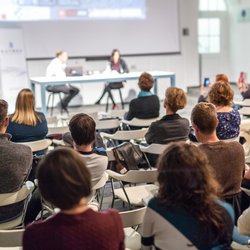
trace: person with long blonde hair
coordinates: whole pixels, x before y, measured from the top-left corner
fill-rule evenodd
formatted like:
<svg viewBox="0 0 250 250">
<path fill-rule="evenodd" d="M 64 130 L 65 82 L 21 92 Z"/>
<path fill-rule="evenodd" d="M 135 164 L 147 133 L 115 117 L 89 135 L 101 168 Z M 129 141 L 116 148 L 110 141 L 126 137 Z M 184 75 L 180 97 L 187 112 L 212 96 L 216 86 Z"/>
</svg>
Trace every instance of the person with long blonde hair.
<svg viewBox="0 0 250 250">
<path fill-rule="evenodd" d="M 7 133 L 11 134 L 12 136 L 11 140 L 15 142 L 22 142 L 39 140 L 44 139 L 48 132 L 47 122 L 45 117 L 43 113 L 35 111 L 35 98 L 33 92 L 29 89 L 22 89 L 19 93 L 16 100 L 15 112 L 9 116 L 9 124 L 7 129 Z"/>
</svg>

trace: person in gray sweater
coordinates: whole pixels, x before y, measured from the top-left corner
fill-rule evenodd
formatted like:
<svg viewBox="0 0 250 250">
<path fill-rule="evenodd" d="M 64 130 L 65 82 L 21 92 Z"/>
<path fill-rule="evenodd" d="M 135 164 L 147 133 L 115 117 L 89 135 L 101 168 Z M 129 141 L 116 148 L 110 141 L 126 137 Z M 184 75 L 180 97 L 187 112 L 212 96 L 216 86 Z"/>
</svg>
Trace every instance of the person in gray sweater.
<svg viewBox="0 0 250 250">
<path fill-rule="evenodd" d="M 11 135 L 6 133 L 7 128 L 9 120 L 7 115 L 8 109 L 8 103 L 0 98 L 0 194 L 16 192 L 20 189 L 28 177 L 32 166 L 32 158 L 33 158 L 31 149 L 27 146 L 19 144 L 14 143 L 10 141 Z M 10 220 L 22 211 L 23 207 L 23 203 L 16 204 L 3 207 L 0 207 L 0 222 L 6 221 Z"/>
</svg>

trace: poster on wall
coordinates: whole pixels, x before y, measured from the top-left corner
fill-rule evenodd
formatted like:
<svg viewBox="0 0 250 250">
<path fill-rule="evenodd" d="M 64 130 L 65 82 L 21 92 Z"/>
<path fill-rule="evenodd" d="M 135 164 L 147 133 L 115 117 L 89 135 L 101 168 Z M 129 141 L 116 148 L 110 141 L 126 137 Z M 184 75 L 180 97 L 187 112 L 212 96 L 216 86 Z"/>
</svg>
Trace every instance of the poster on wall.
<svg viewBox="0 0 250 250">
<path fill-rule="evenodd" d="M 22 30 L 19 28 L 0 28 L 0 98 L 5 99 L 9 104 L 9 113 L 13 113 L 15 106 L 15 102 L 18 92 L 23 88 L 29 88 L 29 84 L 27 72 L 27 68 L 24 49 Z"/>
</svg>

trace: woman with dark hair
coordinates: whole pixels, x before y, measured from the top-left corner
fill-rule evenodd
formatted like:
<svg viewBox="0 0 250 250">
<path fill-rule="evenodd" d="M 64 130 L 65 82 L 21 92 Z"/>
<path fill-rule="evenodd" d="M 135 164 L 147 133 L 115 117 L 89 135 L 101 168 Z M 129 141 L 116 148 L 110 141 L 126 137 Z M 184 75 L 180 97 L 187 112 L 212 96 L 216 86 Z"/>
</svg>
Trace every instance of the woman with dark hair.
<svg viewBox="0 0 250 250">
<path fill-rule="evenodd" d="M 23 250 L 50 249 L 58 249 L 62 250 L 75 249 L 83 249 L 90 250 L 94 249 L 111 250 L 120 250 L 124 249 L 124 236 L 121 219 L 115 210 L 109 210 L 102 212 L 96 212 L 88 208 L 88 198 L 91 194 L 91 179 L 90 174 L 80 154 L 71 149 L 62 148 L 53 151 L 46 155 L 39 165 L 38 174 L 38 183 L 42 198 L 61 210 L 59 213 L 43 222 L 37 222 L 29 225 L 24 232 L 23 245 Z"/>
<path fill-rule="evenodd" d="M 127 113 L 125 115 L 125 119 L 127 120 L 131 120 L 134 118 L 146 119 L 155 118 L 159 116 L 160 104 L 158 96 L 153 94 L 150 90 L 152 89 L 154 82 L 152 75 L 146 72 L 144 72 L 140 75 L 139 79 L 138 84 L 140 91 L 137 98 L 132 100 L 129 104 L 129 109 Z"/>
<path fill-rule="evenodd" d="M 44 139 L 48 132 L 47 122 L 44 114 L 39 112 L 35 111 L 35 98 L 33 92 L 29 89 L 22 89 L 19 93 L 16 100 L 16 105 L 14 114 L 11 114 L 9 120 L 9 124 L 6 132 L 12 135 L 11 141 L 18 142 L 25 142 L 39 140 Z"/>
<path fill-rule="evenodd" d="M 114 49 L 111 54 L 110 60 L 108 66 L 109 69 L 107 70 L 116 71 L 121 74 L 124 73 L 128 73 L 129 71 L 128 67 L 125 61 L 121 58 L 120 53 L 121 52 L 117 49 Z M 105 94 L 108 93 L 109 97 L 111 100 L 113 104 L 113 108 L 115 108 L 116 104 L 113 97 L 112 93 L 112 89 L 119 89 L 123 88 L 123 83 L 121 82 L 113 82 L 105 84 L 105 87 L 101 96 L 95 104 L 100 104 L 101 101 Z M 122 105 L 124 105 L 123 102 L 122 100 Z"/>
<path fill-rule="evenodd" d="M 148 207 L 144 219 L 142 233 L 142 243 L 145 249 L 149 249 L 153 245 L 158 249 L 231 249 L 230 244 L 231 246 L 233 227 L 233 210 L 228 204 L 219 200 L 217 196 L 217 184 L 210 174 L 209 169 L 208 160 L 204 153 L 197 147 L 183 142 L 171 143 L 165 151 L 160 157 L 158 163 L 159 175 L 158 173 L 159 190 L 158 195 L 149 201 Z"/>
</svg>

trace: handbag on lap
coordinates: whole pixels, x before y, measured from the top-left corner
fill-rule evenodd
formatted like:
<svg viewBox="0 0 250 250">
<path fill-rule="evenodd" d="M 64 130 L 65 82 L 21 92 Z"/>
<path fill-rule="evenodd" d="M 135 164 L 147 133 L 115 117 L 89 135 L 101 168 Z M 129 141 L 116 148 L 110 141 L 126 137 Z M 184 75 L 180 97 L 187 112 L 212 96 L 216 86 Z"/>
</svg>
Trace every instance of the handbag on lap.
<svg viewBox="0 0 250 250">
<path fill-rule="evenodd" d="M 112 149 L 115 157 L 116 161 L 111 168 L 112 170 L 117 172 L 121 174 L 125 174 L 127 171 L 132 170 L 139 170 L 140 168 L 147 169 L 151 168 L 151 166 L 148 160 L 146 155 L 140 149 L 139 145 L 132 144 L 131 142 L 125 142 Z"/>
</svg>

